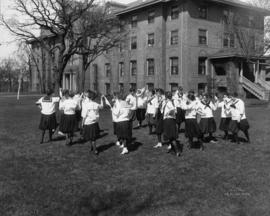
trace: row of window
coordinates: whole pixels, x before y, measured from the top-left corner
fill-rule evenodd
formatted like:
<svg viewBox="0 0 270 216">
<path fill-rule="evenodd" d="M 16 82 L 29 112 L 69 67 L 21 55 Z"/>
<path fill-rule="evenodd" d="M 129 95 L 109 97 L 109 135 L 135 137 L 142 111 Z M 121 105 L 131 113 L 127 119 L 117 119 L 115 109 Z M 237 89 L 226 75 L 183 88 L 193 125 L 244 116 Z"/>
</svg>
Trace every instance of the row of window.
<svg viewBox="0 0 270 216">
<path fill-rule="evenodd" d="M 170 45 L 177 45 L 178 43 L 178 30 L 174 30 L 170 32 Z M 155 44 L 155 34 L 153 33 L 149 33 L 147 36 L 147 44 L 149 47 L 153 47 Z M 131 37 L 130 48 L 132 50 L 137 49 L 137 36 L 133 36 Z M 119 48 L 121 52 L 123 49 L 122 45 L 121 44 Z"/>
<path fill-rule="evenodd" d="M 111 83 L 105 83 L 105 89 L 106 95 L 110 95 L 112 93 L 111 90 Z M 178 90 L 179 84 L 177 83 L 170 83 L 170 89 L 172 92 Z M 207 87 L 207 84 L 205 83 L 198 83 L 198 90 L 201 91 L 205 91 Z M 148 83 L 146 84 L 149 90 L 151 90 L 155 88 L 155 87 L 154 83 Z M 124 83 L 118 83 L 119 91 L 124 91 Z M 137 89 L 137 84 L 135 83 L 129 83 L 129 88 Z M 94 89 L 95 87 L 97 85 L 94 85 Z M 95 90 L 97 90 L 96 88 Z"/>
<path fill-rule="evenodd" d="M 224 33 L 223 40 L 223 46 L 224 48 L 228 48 L 231 47 L 231 48 L 235 47 L 235 35 L 232 33 Z M 208 31 L 205 29 L 199 29 L 198 32 L 198 41 L 199 45 L 207 45 L 208 43 Z M 177 45 L 178 43 L 178 30 L 174 30 L 170 32 L 170 45 Z M 149 47 L 153 47 L 155 44 L 155 34 L 153 33 L 149 33 L 147 36 L 147 44 Z M 130 48 L 132 50 L 136 50 L 138 46 L 137 45 L 137 36 L 133 36 L 131 37 Z M 119 48 L 120 52 L 124 51 L 123 50 L 123 45 L 121 44 Z"/>
<path fill-rule="evenodd" d="M 171 20 L 174 20 L 179 18 L 179 15 L 180 9 L 178 5 L 175 5 L 171 7 L 170 12 L 170 16 Z M 198 9 L 198 13 L 199 13 L 198 17 L 202 19 L 207 19 L 207 7 L 205 6 L 199 6 Z M 148 13 L 148 24 L 151 24 L 155 22 L 155 17 L 156 15 L 155 10 L 150 10 Z M 138 17 L 137 15 L 133 15 L 131 18 L 131 26 L 132 28 L 136 28 L 138 24 Z"/>
<path fill-rule="evenodd" d="M 179 58 L 177 57 L 171 57 L 170 60 L 170 74 L 173 75 L 178 75 L 179 73 Z M 151 58 L 150 58 L 146 60 L 147 66 L 147 74 L 148 76 L 152 76 L 155 75 L 155 59 Z M 201 75 L 206 75 L 206 58 L 204 57 L 199 57 L 198 62 L 198 74 Z M 136 76 L 137 74 L 137 61 L 135 60 L 131 60 L 129 64 L 129 71 L 131 76 Z M 118 71 L 119 77 L 123 77 L 125 74 L 125 67 L 124 62 L 119 62 L 118 65 Z M 105 66 L 105 71 L 106 77 L 110 77 L 112 73 L 111 65 L 110 63 L 106 63 Z"/>
<path fill-rule="evenodd" d="M 200 5 L 198 8 L 198 16 L 196 16 L 200 19 L 208 19 L 208 9 L 207 5 Z M 223 23 L 228 24 L 231 20 L 233 16 L 234 18 L 234 13 L 230 10 L 226 9 L 223 10 L 223 15 L 222 19 Z M 172 6 L 170 10 L 170 16 L 171 20 L 174 20 L 179 18 L 179 14 L 180 10 L 178 5 L 174 5 L 176 6 Z M 155 21 L 155 17 L 156 15 L 155 10 L 152 10 L 148 11 L 148 24 L 153 24 Z M 250 27 L 254 26 L 255 22 L 255 17 L 252 15 L 246 15 L 246 20 L 249 27 Z M 132 28 L 136 28 L 138 24 L 138 17 L 137 15 L 133 15 L 131 18 L 131 26 Z"/>
</svg>

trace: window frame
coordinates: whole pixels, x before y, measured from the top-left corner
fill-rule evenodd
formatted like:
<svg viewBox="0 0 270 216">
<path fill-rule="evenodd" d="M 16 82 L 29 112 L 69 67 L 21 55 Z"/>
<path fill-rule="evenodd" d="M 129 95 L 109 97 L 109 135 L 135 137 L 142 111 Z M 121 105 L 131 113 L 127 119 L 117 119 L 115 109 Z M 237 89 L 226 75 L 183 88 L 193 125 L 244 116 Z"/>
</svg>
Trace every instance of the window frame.
<svg viewBox="0 0 270 216">
<path fill-rule="evenodd" d="M 198 8 L 198 18 L 201 19 L 207 20 L 208 18 L 208 9 L 207 5 L 200 5 Z M 203 15 L 205 16 L 202 16 Z"/>
<path fill-rule="evenodd" d="M 201 76 L 205 76 L 207 73 L 206 69 L 207 71 L 206 63 L 207 57 L 200 56 L 198 59 L 198 75 Z M 203 67 L 202 65 L 201 63 L 203 63 Z M 204 74 L 203 72 L 204 70 Z"/>
<path fill-rule="evenodd" d="M 155 74 L 155 59 L 153 58 L 148 58 L 146 62 L 147 62 L 147 76 L 154 76 Z M 151 70 L 151 74 L 150 72 Z"/>
<path fill-rule="evenodd" d="M 111 73 L 112 75 L 111 70 L 111 64 L 109 63 L 105 63 L 105 76 L 107 77 L 111 77 Z"/>
<path fill-rule="evenodd" d="M 208 44 L 208 30 L 206 29 L 198 29 L 198 41 L 199 45 L 207 46 Z M 205 36 L 202 36 L 200 33 L 202 32 L 205 32 Z M 205 43 L 200 43 L 203 41 L 202 38 L 203 37 L 204 38 L 205 37 Z"/>
<path fill-rule="evenodd" d="M 130 47 L 131 50 L 136 50 L 137 48 L 137 36 L 131 36 Z M 135 39 L 134 41 L 132 40 Z"/>
<path fill-rule="evenodd" d="M 118 65 L 118 71 L 119 77 L 124 77 L 124 73 L 125 75 L 124 70 L 124 62 L 119 62 Z"/>
<path fill-rule="evenodd" d="M 172 7 L 171 5 L 171 9 L 170 14 L 171 20 L 174 20 L 179 19 L 179 12 L 180 14 L 179 6 L 177 5 L 173 5 Z"/>
<path fill-rule="evenodd" d="M 138 24 L 138 16 L 136 15 L 132 15 L 131 18 L 131 28 L 137 28 Z"/>
<path fill-rule="evenodd" d="M 148 24 L 151 24 L 155 23 L 155 19 L 156 13 L 155 15 L 155 10 L 151 10 L 149 11 L 148 12 Z"/>
<path fill-rule="evenodd" d="M 147 38 L 147 43 L 148 47 L 153 47 L 155 44 L 155 34 L 153 33 L 148 33 Z M 150 38 L 150 35 L 154 37 L 152 38 Z"/>
<path fill-rule="evenodd" d="M 130 74 L 132 77 L 136 77 L 137 75 L 137 60 L 131 60 L 130 63 Z M 136 67 L 135 68 L 133 67 L 135 64 Z M 135 74 L 134 72 L 135 69 Z"/>
<path fill-rule="evenodd" d="M 178 45 L 179 39 L 179 30 L 178 29 L 176 30 L 172 30 L 170 33 L 170 45 Z M 172 40 L 176 37 L 177 40 L 176 41 L 177 42 L 172 42 L 175 41 L 176 40 L 174 40 Z M 177 33 L 176 34 L 173 38 L 173 33 Z"/>
<path fill-rule="evenodd" d="M 170 72 L 171 76 L 179 75 L 179 57 L 175 57 L 177 56 L 173 57 L 170 57 Z M 177 60 L 177 65 L 172 64 Z M 175 68 L 176 70 L 176 71 L 174 74 L 173 72 Z"/>
</svg>

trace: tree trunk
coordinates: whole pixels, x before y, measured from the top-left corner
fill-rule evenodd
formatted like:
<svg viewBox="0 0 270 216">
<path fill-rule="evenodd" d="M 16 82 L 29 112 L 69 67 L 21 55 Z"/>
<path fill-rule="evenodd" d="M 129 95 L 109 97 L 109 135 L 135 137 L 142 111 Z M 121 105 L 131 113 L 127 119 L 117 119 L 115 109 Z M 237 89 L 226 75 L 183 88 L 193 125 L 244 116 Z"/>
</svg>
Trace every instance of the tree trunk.
<svg viewBox="0 0 270 216">
<path fill-rule="evenodd" d="M 82 67 L 81 82 L 81 91 L 85 91 L 85 81 L 86 73 L 87 69 L 84 68 L 86 67 Z"/>
</svg>

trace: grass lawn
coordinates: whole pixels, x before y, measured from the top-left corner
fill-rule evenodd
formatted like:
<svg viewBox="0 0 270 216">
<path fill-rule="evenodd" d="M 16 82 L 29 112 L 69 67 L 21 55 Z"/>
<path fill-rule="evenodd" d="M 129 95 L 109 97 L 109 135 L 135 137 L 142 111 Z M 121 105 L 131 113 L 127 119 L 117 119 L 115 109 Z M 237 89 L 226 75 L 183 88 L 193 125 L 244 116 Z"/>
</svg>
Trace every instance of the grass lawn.
<svg viewBox="0 0 270 216">
<path fill-rule="evenodd" d="M 157 150 L 152 148 L 156 141 L 156 137 L 148 135 L 147 128 L 134 131 L 134 135 L 137 139 L 136 144 L 131 153 L 125 156 L 120 156 L 120 149 L 112 144 L 116 140 L 112 133 L 111 114 L 105 110 L 101 115 L 100 126 L 109 134 L 98 141 L 102 153 L 97 157 L 89 154 L 89 144 L 78 144 L 67 148 L 62 140 L 40 145 L 40 132 L 38 126 L 40 115 L 38 108 L 34 104 L 36 97 L 24 97 L 18 102 L 12 97 L 0 98 L 0 216 L 60 216 L 119 215 L 210 216 L 270 216 L 270 150 L 269 146 L 270 136 L 270 109 L 265 106 L 253 106 L 248 108 L 247 112 L 251 126 L 251 144 L 243 144 L 239 145 L 221 140 L 216 144 L 206 144 L 205 153 L 195 149 L 188 150 L 185 145 L 182 157 L 178 158 L 173 155 L 166 153 L 166 147 Z M 185 141 L 181 134 L 181 143 Z M 219 131 L 217 135 L 222 136 Z"/>
</svg>

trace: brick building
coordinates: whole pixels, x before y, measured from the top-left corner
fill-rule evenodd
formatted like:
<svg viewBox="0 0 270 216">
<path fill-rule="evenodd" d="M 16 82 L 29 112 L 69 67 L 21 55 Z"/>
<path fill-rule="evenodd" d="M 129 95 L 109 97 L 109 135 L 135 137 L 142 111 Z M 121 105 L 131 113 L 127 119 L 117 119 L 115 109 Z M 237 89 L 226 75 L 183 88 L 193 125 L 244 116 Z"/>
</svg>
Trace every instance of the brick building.
<svg viewBox="0 0 270 216">
<path fill-rule="evenodd" d="M 103 54 L 90 66 L 86 78 L 86 85 L 91 89 L 107 94 L 123 89 L 127 91 L 130 87 L 139 88 L 146 86 L 150 88 L 162 88 L 166 90 L 173 90 L 180 86 L 187 90 L 191 89 L 198 90 L 215 89 L 221 91 L 239 91 L 243 88 L 260 99 L 268 99 L 269 95 L 268 83 L 265 79 L 265 72 L 263 64 L 265 58 L 255 55 L 258 51 L 263 53 L 264 29 L 264 17 L 270 15 L 268 11 L 251 6 L 238 0 L 148 0 L 144 1 L 138 1 L 126 6 L 114 5 L 119 9 L 115 12 L 128 30 L 128 38 L 117 47 Z M 247 55 L 241 48 L 239 39 L 230 29 L 228 21 L 231 16 L 238 18 L 237 26 L 247 32 L 252 32 L 252 38 L 247 40 L 254 49 L 254 55 L 249 55 L 247 62 Z M 76 90 L 76 85 L 71 85 L 71 80 L 75 80 L 76 73 L 67 67 L 63 82 L 64 87 Z M 77 60 L 77 71 L 80 68 Z"/>
</svg>

